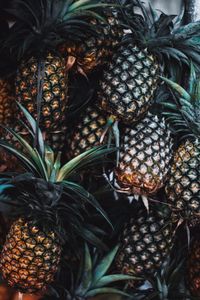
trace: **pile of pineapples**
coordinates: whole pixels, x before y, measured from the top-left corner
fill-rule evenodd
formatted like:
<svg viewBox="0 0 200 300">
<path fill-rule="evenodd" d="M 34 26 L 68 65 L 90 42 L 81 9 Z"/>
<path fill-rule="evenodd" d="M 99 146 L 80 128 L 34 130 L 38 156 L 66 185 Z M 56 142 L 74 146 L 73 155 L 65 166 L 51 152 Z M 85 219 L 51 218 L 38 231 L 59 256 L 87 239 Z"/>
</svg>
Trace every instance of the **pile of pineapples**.
<svg viewBox="0 0 200 300">
<path fill-rule="evenodd" d="M 116 300 L 119 294 L 124 299 L 200 299 L 200 240 L 199 236 L 200 210 L 200 22 L 184 25 L 181 16 L 167 15 L 143 4 L 140 0 L 13 0 L 1 25 L 0 46 L 0 210 L 2 215 L 0 268 L 2 283 L 14 289 L 14 299 L 25 299 L 31 297 L 38 299 L 83 300 L 102 294 L 113 294 Z"/>
</svg>

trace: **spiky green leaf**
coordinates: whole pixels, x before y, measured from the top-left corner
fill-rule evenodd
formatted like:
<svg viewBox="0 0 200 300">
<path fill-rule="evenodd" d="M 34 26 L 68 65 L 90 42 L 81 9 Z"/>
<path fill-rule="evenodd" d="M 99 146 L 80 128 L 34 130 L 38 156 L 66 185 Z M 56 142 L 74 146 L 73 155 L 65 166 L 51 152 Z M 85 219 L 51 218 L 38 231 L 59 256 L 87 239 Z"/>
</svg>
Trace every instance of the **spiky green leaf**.
<svg viewBox="0 0 200 300">
<path fill-rule="evenodd" d="M 97 295 L 104 294 L 112 294 L 126 296 L 124 297 L 128 297 L 130 296 L 129 294 L 122 291 L 114 288 L 110 288 L 106 287 L 107 288 L 100 288 L 91 290 L 87 292 L 86 297 L 86 298 L 89 297 L 93 297 Z"/>
<path fill-rule="evenodd" d="M 164 81 L 174 90 L 182 97 L 189 101 L 191 101 L 191 97 L 189 93 L 183 88 L 178 84 L 174 82 L 167 78 L 160 76 L 160 78 Z"/>
<path fill-rule="evenodd" d="M 29 110 L 27 110 L 19 103 L 17 103 L 20 108 L 24 114 L 34 133 L 35 135 L 37 131 L 37 123 L 28 111 Z M 45 149 L 44 145 L 44 141 L 41 130 L 39 128 L 38 133 L 38 137 L 39 149 L 38 149 L 41 156 L 44 157 L 44 149 Z"/>
<path fill-rule="evenodd" d="M 92 281 L 92 261 L 89 249 L 87 244 L 85 243 L 84 261 L 84 265 L 83 272 L 81 276 L 82 280 L 81 279 L 81 284 L 79 286 L 76 291 L 77 295 L 82 294 L 80 295 L 84 295 L 86 293 L 90 286 Z"/>
<path fill-rule="evenodd" d="M 110 267 L 119 248 L 118 244 L 117 246 L 115 246 L 113 250 L 104 257 L 99 265 L 94 269 L 93 276 L 93 283 L 94 287 L 95 285 L 106 273 Z"/>
<path fill-rule="evenodd" d="M 96 282 L 95 287 L 96 288 L 108 286 L 110 284 L 120 281 L 137 280 L 142 280 L 142 278 L 138 278 L 136 277 L 123 274 L 113 274 L 115 275 L 110 275 L 104 276 L 98 281 Z"/>
</svg>

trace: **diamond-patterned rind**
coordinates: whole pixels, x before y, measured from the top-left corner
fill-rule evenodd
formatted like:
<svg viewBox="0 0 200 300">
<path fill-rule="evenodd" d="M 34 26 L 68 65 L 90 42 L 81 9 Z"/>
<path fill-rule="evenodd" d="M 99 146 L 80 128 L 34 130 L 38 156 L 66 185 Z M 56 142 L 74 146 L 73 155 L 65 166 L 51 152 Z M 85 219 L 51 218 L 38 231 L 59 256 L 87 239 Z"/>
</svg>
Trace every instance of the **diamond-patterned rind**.
<svg viewBox="0 0 200 300">
<path fill-rule="evenodd" d="M 172 224 L 166 219 L 159 217 L 154 211 L 150 211 L 149 214 L 143 210 L 139 210 L 137 218 L 131 218 L 129 222 L 125 226 L 125 228 L 121 236 L 120 240 L 121 244 L 121 248 L 118 256 L 116 262 L 117 267 L 122 273 L 140 276 L 143 275 L 152 274 L 159 268 L 166 258 L 170 251 L 172 244 L 173 233 L 172 228 Z"/>
<path fill-rule="evenodd" d="M 89 106 L 82 115 L 77 125 L 75 125 L 73 132 L 70 139 L 68 150 L 68 155 L 66 155 L 70 158 L 74 157 L 82 153 L 87 150 L 91 149 L 92 147 L 100 145 L 100 138 L 102 134 L 104 128 L 106 124 L 107 120 L 106 116 L 103 115 L 102 112 L 97 109 L 95 105 Z"/>
<path fill-rule="evenodd" d="M 116 16 L 113 8 L 109 9 L 111 10 L 106 9 L 106 14 L 104 17 L 106 20 L 106 22 L 99 20 L 92 19 L 90 22 L 93 26 L 96 26 L 97 34 L 84 39 L 80 45 L 72 47 L 65 47 L 68 54 L 77 58 L 76 64 L 83 70 L 83 72 L 87 74 L 94 70 L 97 67 L 106 64 L 120 42 L 123 36 L 123 29 L 117 17 Z"/>
<path fill-rule="evenodd" d="M 179 146 L 174 156 L 172 166 L 169 175 L 169 179 L 166 184 L 166 194 L 169 202 L 181 215 L 183 219 L 187 219 L 193 222 L 200 222 L 200 145 L 199 141 L 193 142 L 187 140 L 186 142 Z"/>
<path fill-rule="evenodd" d="M 61 246 L 53 231 L 47 232 L 42 231 L 38 228 L 30 223 L 22 219 L 20 219 L 13 223 L 9 232 L 1 254 L 0 266 L 3 277 L 11 287 L 14 287 L 24 293 L 33 293 L 45 289 L 47 285 L 53 281 L 55 273 L 56 273 L 60 259 L 61 251 Z"/>
<path fill-rule="evenodd" d="M 140 50 L 137 46 L 127 45 L 123 45 L 118 49 L 107 69 L 104 71 L 102 79 L 100 83 L 98 95 L 100 108 L 114 115 L 124 123 L 129 124 L 132 122 L 138 121 L 141 117 L 149 108 L 152 104 L 154 93 L 158 86 L 158 76 L 160 68 L 154 56 L 150 55 L 147 50 Z"/>
<path fill-rule="evenodd" d="M 65 124 L 65 122 L 62 123 L 64 124 L 60 124 L 59 129 L 59 130 L 52 131 L 48 131 L 45 136 L 45 141 L 53 150 L 56 154 L 60 151 L 62 152 L 63 151 L 66 144 L 66 141 L 67 127 Z"/>
<path fill-rule="evenodd" d="M 9 125 L 13 122 L 15 116 L 16 110 L 16 103 L 13 94 L 12 86 L 11 85 L 7 80 L 2 80 L 1 78 L 0 83 L 0 124 L 8 126 Z M 1 133 L 1 128 L 0 131 Z"/>
<path fill-rule="evenodd" d="M 135 126 L 124 128 L 124 132 L 121 135 L 121 143 L 119 165 L 115 172 L 118 183 L 121 186 L 129 189 L 130 193 L 141 195 L 148 195 L 156 193 L 163 185 L 165 183 L 170 166 L 170 161 L 172 157 L 172 139 L 170 136 L 170 132 L 164 120 L 160 120 L 155 116 L 149 113 L 146 117 Z"/>
<path fill-rule="evenodd" d="M 59 129 L 59 125 L 65 120 L 65 116 L 67 101 L 67 75 L 65 63 L 65 58 L 57 57 L 49 53 L 41 64 L 44 69 L 44 80 L 42 88 L 42 101 L 40 123 L 40 129 L 46 129 L 55 130 Z M 37 105 L 38 83 L 38 68 L 39 64 L 36 58 L 32 58 L 27 62 L 22 64 L 18 70 L 15 83 L 16 87 L 16 93 L 17 101 L 21 103 L 33 116 L 37 120 Z M 42 79 L 43 70 L 41 70 L 41 83 Z"/>
</svg>

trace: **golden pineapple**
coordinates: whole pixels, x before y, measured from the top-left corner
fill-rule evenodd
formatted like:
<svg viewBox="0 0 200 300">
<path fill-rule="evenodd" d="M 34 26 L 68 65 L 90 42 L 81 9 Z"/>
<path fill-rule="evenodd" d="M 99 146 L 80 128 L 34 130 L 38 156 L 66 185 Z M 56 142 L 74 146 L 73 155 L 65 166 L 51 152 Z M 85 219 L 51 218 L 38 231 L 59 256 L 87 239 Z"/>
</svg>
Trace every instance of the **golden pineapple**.
<svg viewBox="0 0 200 300">
<path fill-rule="evenodd" d="M 20 287 L 20 291 L 32 293 L 42 290 L 51 282 L 52 282 L 60 260 L 61 248 L 60 242 L 53 231 L 47 231 L 41 230 L 30 221 L 24 221 L 26 220 L 21 218 L 13 223 L 9 232 L 1 254 L 0 264 L 3 277 L 11 287 Z"/>
<path fill-rule="evenodd" d="M 41 94 L 42 98 L 41 103 L 41 112 L 40 121 L 41 129 L 50 130 L 57 130 L 65 119 L 65 115 L 67 106 L 67 73 L 65 67 L 65 59 L 54 54 L 49 53 L 42 62 L 40 66 L 37 59 L 33 57 L 27 61 L 22 63 L 19 68 L 17 74 L 15 82 L 16 90 L 16 97 L 17 101 L 21 103 L 32 115 L 36 119 L 38 118 L 37 113 L 37 107 L 38 85 L 38 79 L 41 83 Z M 38 72 L 41 66 L 40 77 Z"/>
<path fill-rule="evenodd" d="M 110 152 L 102 147 L 97 147 L 84 153 L 62 166 L 60 154 L 56 155 L 53 150 L 44 143 L 41 130 L 38 127 L 38 137 L 40 137 L 40 142 L 35 147 L 34 142 L 36 133 L 30 129 L 32 138 L 28 144 L 24 137 L 16 132 L 14 132 L 15 140 L 21 143 L 21 149 L 17 149 L 16 145 L 11 139 L 11 144 L 0 138 L 0 145 L 5 151 L 14 154 L 26 171 L 21 174 L 17 172 L 13 173 L 4 173 L 1 178 L 0 211 L 8 213 L 16 219 L 9 232 L 1 254 L 0 261 L 1 270 L 3 277 L 9 285 L 24 293 L 32 293 L 41 292 L 46 289 L 48 284 L 52 281 L 57 270 L 63 244 L 67 246 L 69 251 L 76 251 L 77 243 L 83 242 L 87 237 L 86 232 L 87 230 L 90 242 L 96 244 L 98 230 L 94 227 L 89 228 L 84 216 L 86 211 L 85 202 L 92 203 L 93 196 L 76 182 L 72 182 L 72 174 L 77 173 L 80 169 L 81 162 L 86 165 Z M 20 105 L 18 105 L 26 117 L 28 122 L 35 128 L 36 122 L 25 108 Z M 91 205 L 103 216 L 105 216 L 104 212 L 97 202 Z M 94 235 L 94 239 L 90 237 Z M 26 131 L 26 125 L 24 127 Z"/>
<path fill-rule="evenodd" d="M 73 44 L 81 39 L 86 38 L 87 34 L 91 32 L 92 25 L 89 20 L 92 13 L 93 19 L 101 19 L 99 12 L 101 13 L 102 3 L 98 3 L 94 0 L 87 1 L 87 6 L 83 1 L 78 2 L 75 0 L 68 2 L 50 0 L 18 1 L 17 8 L 10 9 L 10 14 L 15 20 L 15 30 L 12 31 L 2 39 L 2 47 L 6 49 L 9 53 L 11 52 L 18 67 L 15 83 L 17 101 L 25 107 L 38 122 L 40 127 L 44 134 L 49 133 L 61 133 L 63 125 L 66 120 L 66 115 L 68 95 L 68 70 L 66 66 L 66 54 L 64 58 L 59 49 L 60 45 Z M 21 114 L 19 118 L 24 117 Z"/>
<path fill-rule="evenodd" d="M 187 224 L 192 226 L 200 222 L 200 162 L 200 123 L 199 119 L 200 103 L 200 81 L 196 73 L 193 65 L 191 65 L 191 71 L 189 84 L 189 88 L 186 90 L 178 84 L 168 79 L 164 78 L 163 79 L 176 93 L 176 100 L 162 104 L 167 107 L 169 111 L 164 112 L 167 117 L 169 122 L 171 122 L 171 126 L 179 141 L 179 146 L 178 146 L 174 156 L 165 189 L 168 201 L 175 211 L 180 221 L 186 221 Z"/>
<path fill-rule="evenodd" d="M 14 88 L 9 80 L 3 79 L 1 79 L 0 82 L 0 124 L 6 126 L 14 125 L 12 124 L 17 120 L 14 118 L 17 118 L 16 114 L 17 110 L 14 94 Z M 0 153 L 0 171 L 10 170 L 11 171 L 13 166 L 15 165 L 15 159 L 9 155 L 3 150 L 1 150 Z M 3 136 L 5 132 L 1 127 L 0 130 L 0 135 Z"/>
<path fill-rule="evenodd" d="M 100 140 L 103 130 L 103 129 L 106 124 L 106 116 L 100 111 L 97 108 L 94 104 L 90 106 L 81 114 L 77 124 L 75 124 L 74 129 L 73 129 L 68 143 L 69 145 L 67 151 L 67 156 L 71 158 L 72 158 L 91 148 L 100 144 Z"/>
<path fill-rule="evenodd" d="M 16 117 L 16 107 L 14 95 L 12 86 L 10 82 L 8 80 L 0 79 L 0 124 L 3 125 L 9 125 L 13 122 L 15 117 Z"/>
<path fill-rule="evenodd" d="M 16 95 L 17 99 L 32 115 L 36 120 L 38 117 L 37 105 L 38 85 L 38 80 L 40 80 L 42 85 L 42 96 L 40 120 L 39 124 L 43 131 L 44 136 L 47 143 L 50 146 L 57 152 L 62 150 L 64 145 L 66 133 L 66 116 L 68 97 L 68 76 L 65 65 L 65 59 L 54 54 L 49 53 L 45 58 L 42 64 L 44 69 L 40 70 L 44 77 L 38 78 L 38 74 L 39 64 L 37 59 L 32 57 L 28 62 L 23 62 L 18 70 L 15 84 L 16 86 Z"/>
<path fill-rule="evenodd" d="M 169 202 L 176 211 L 179 212 L 179 216 L 184 220 L 188 220 L 192 224 L 199 221 L 200 215 L 200 180 L 199 182 L 200 174 L 200 144 L 198 141 L 194 142 L 187 140 L 179 146 L 175 153 L 169 175 L 169 179 L 167 182 L 165 190 Z"/>
<path fill-rule="evenodd" d="M 116 8 L 109 7 L 104 9 L 103 17 L 107 22 L 97 19 L 90 19 L 90 23 L 97 32 L 97 35 L 89 35 L 79 43 L 72 46 L 67 45 L 62 47 L 62 52 L 68 53 L 67 64 L 70 68 L 70 61 L 73 56 L 74 61 L 73 66 L 74 70 L 87 74 L 93 71 L 98 67 L 106 65 L 118 46 L 124 34 L 122 25 L 120 21 L 119 15 Z M 108 3 L 116 4 L 114 0 L 109 1 L 105 1 L 105 3 L 110 2 Z"/>
</svg>

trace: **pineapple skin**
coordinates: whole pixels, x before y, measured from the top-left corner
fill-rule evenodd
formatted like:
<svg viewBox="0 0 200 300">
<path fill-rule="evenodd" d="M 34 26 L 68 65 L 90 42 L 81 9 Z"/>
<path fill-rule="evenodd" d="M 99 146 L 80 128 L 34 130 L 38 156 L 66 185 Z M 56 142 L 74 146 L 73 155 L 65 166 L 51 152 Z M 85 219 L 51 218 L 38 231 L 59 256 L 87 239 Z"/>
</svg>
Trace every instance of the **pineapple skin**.
<svg viewBox="0 0 200 300">
<path fill-rule="evenodd" d="M 41 106 L 40 127 L 43 130 L 59 130 L 60 125 L 65 119 L 65 115 L 67 104 L 68 78 L 65 63 L 65 59 L 61 57 L 56 56 L 50 53 L 43 59 L 42 63 L 44 71 L 44 80 L 42 88 L 42 102 Z M 17 101 L 21 103 L 32 115 L 37 120 L 37 89 L 38 81 L 38 60 L 33 57 L 28 61 L 22 63 L 18 70 L 15 82 L 16 90 L 16 95 Z M 41 76 L 41 80 L 42 83 L 42 73 Z"/>
<path fill-rule="evenodd" d="M 118 185 L 129 190 L 130 193 L 147 196 L 156 193 L 164 184 L 167 179 L 167 175 L 170 167 L 170 161 L 172 157 L 172 147 L 173 145 L 169 130 L 164 120 L 159 120 L 158 117 L 149 113 L 145 118 L 133 127 L 125 127 L 123 132 L 121 134 L 121 143 L 119 164 L 115 171 L 115 175 L 117 180 Z"/>
<path fill-rule="evenodd" d="M 98 109 L 95 105 L 90 105 L 92 106 L 88 106 L 84 113 L 81 116 L 78 122 L 75 126 L 70 138 L 67 156 L 68 158 L 72 158 L 82 153 L 87 150 L 91 149 L 92 147 L 100 145 L 100 138 L 102 134 L 104 126 L 106 125 L 107 119 L 105 115 L 100 111 Z"/>
<path fill-rule="evenodd" d="M 61 251 L 61 247 L 57 238 L 53 231 L 46 232 L 41 230 L 30 222 L 21 218 L 13 223 L 9 232 L 1 254 L 0 265 L 3 277 L 10 286 L 18 289 L 23 293 L 35 293 L 46 289 L 46 286 L 54 280 L 54 276 L 58 268 L 58 265 L 60 261 Z"/>
<path fill-rule="evenodd" d="M 59 130 L 51 131 L 46 133 L 44 137 L 45 142 L 51 147 L 56 154 L 59 152 L 62 152 L 66 144 L 66 139 L 67 127 L 65 123 L 65 121 L 62 125 L 61 123 L 60 126 Z"/>
<path fill-rule="evenodd" d="M 160 216 L 154 211 L 150 210 L 149 214 L 143 210 L 139 210 L 139 211 L 136 217 L 130 219 L 128 223 L 124 227 L 120 240 L 121 250 L 120 248 L 119 254 L 116 261 L 116 265 L 119 271 L 126 274 L 137 276 L 152 275 L 155 271 L 159 269 L 169 254 L 173 243 L 173 231 L 172 224 L 168 218 L 164 218 Z"/>
<path fill-rule="evenodd" d="M 200 297 L 200 241 L 198 237 L 195 238 L 197 239 L 194 239 L 190 247 L 190 249 L 189 256 L 187 264 L 187 283 L 189 288 L 192 295 L 196 297 Z"/>
<path fill-rule="evenodd" d="M 167 182 L 165 189 L 168 201 L 184 220 L 188 220 L 191 226 L 199 222 L 200 206 L 200 144 L 198 140 L 194 142 L 188 140 L 181 144 L 175 153 L 169 175 L 169 179 Z"/>
<path fill-rule="evenodd" d="M 0 124 L 6 126 L 12 126 L 15 121 L 16 114 L 17 110 L 16 104 L 14 96 L 14 88 L 9 80 L 4 79 L 0 79 Z M 1 149 L 0 154 L 0 172 L 7 170 L 11 171 L 16 162 L 14 158 L 10 158 L 12 157 L 6 153 L 3 149 Z M 0 137 L 2 138 L 4 135 L 5 131 L 1 128 L 0 129 Z M 16 170 L 16 168 L 13 169 Z"/>
<path fill-rule="evenodd" d="M 104 70 L 99 86 L 98 96 L 100 108 L 113 115 L 124 123 L 127 124 L 138 121 L 148 110 L 152 103 L 155 91 L 158 88 L 159 80 L 158 76 L 160 72 L 160 67 L 155 57 L 146 50 L 141 50 L 136 46 L 130 45 L 121 45 L 113 57 L 107 69 Z"/>
<path fill-rule="evenodd" d="M 4 167 L 3 171 L 10 172 L 17 172 L 22 173 L 24 172 L 24 168 L 23 167 L 20 163 L 18 159 L 14 156 L 6 151 L 2 149 L 2 150 L 0 153 L 0 161 L 2 166 L 4 166 Z M 13 130 L 19 134 L 29 143 L 30 141 L 30 136 L 27 130 L 23 128 L 24 127 L 20 124 L 16 124 L 16 119 L 15 122 L 10 126 L 12 129 Z M 5 132 L 5 135 L 3 135 L 3 139 L 4 139 L 11 144 L 14 145 L 15 148 L 21 151 L 22 149 L 22 147 L 18 141 L 16 141 L 10 133 Z"/>
<path fill-rule="evenodd" d="M 106 23 L 100 20 L 91 19 L 90 23 L 94 26 L 98 26 L 97 35 L 90 36 L 82 41 L 81 45 L 76 45 L 66 46 L 62 47 L 62 52 L 66 53 L 70 56 L 76 57 L 76 67 L 78 71 L 79 67 L 85 74 L 89 74 L 96 68 L 107 64 L 109 60 L 115 51 L 121 40 L 123 36 L 123 29 L 121 25 L 119 20 L 116 15 L 113 11 L 115 9 L 110 9 L 112 10 L 107 11 L 104 17 L 106 19 Z"/>
<path fill-rule="evenodd" d="M 14 97 L 13 93 L 13 89 L 11 84 L 8 80 L 0 79 L 0 124 L 3 125 L 7 126 L 11 124 L 12 124 L 13 121 L 16 115 L 15 116 L 16 110 L 16 106 Z"/>
</svg>

